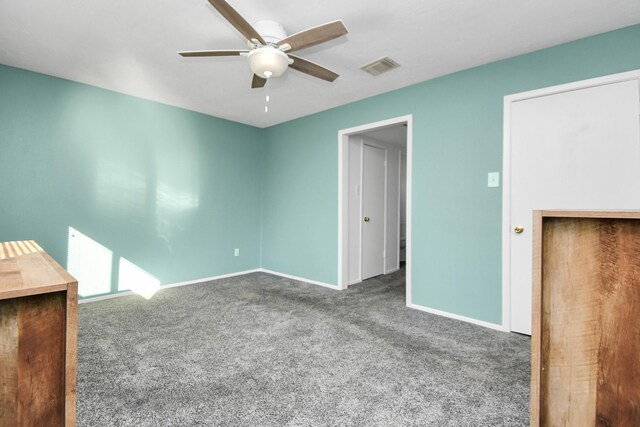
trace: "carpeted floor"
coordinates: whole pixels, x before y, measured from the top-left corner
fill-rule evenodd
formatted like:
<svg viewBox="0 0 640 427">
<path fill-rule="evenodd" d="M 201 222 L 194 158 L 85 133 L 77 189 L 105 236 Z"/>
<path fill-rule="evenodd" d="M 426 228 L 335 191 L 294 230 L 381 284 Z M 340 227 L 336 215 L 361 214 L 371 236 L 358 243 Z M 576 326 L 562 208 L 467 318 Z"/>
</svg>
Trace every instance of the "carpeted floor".
<svg viewBox="0 0 640 427">
<path fill-rule="evenodd" d="M 261 273 L 159 291 L 149 302 L 136 295 L 79 305 L 77 422 L 79 426 L 365 426 L 528 426 L 529 409 L 530 341 L 526 336 L 508 334 L 406 308 L 403 271 L 351 286 L 348 291 L 337 291 Z"/>
</svg>

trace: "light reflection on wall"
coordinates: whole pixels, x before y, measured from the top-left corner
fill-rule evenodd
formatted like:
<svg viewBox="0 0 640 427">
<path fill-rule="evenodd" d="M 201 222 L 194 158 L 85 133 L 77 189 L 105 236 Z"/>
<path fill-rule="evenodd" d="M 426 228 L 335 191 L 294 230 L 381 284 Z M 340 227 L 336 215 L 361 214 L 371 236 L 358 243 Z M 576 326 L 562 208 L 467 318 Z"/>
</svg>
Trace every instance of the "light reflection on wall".
<svg viewBox="0 0 640 427">
<path fill-rule="evenodd" d="M 148 184 L 145 174 L 132 168 L 131 166 L 125 163 L 106 160 L 102 160 L 96 164 L 96 178 L 95 195 L 98 207 L 104 214 L 111 215 L 125 214 L 135 216 L 143 216 L 145 212 L 146 195 Z"/>
<path fill-rule="evenodd" d="M 155 198 L 156 234 L 170 249 L 173 234 L 179 231 L 182 225 L 181 216 L 190 211 L 198 208 L 200 203 L 199 192 L 199 182 L 198 163 L 195 157 L 196 148 L 188 147 L 181 147 L 180 153 L 175 153 L 171 156 L 166 152 L 157 152 L 156 157 L 156 172 L 157 176 Z"/>
<path fill-rule="evenodd" d="M 160 281 L 139 267 L 124 258 L 120 258 L 119 263 L 119 268 L 118 291 L 130 290 L 142 296 L 147 299 L 149 299 L 160 289 Z"/>
<path fill-rule="evenodd" d="M 112 270 L 114 261 L 112 251 L 74 228 L 69 226 L 67 269 L 78 281 L 78 292 L 80 296 L 86 297 L 111 293 Z M 118 291 L 130 290 L 149 300 L 160 287 L 160 281 L 144 270 L 123 257 L 119 258 Z"/>
<path fill-rule="evenodd" d="M 75 277 L 78 281 L 78 292 L 80 296 L 84 297 L 108 293 L 111 291 L 112 251 L 70 226 L 68 232 L 68 244 L 67 269 L 71 275 Z"/>
</svg>

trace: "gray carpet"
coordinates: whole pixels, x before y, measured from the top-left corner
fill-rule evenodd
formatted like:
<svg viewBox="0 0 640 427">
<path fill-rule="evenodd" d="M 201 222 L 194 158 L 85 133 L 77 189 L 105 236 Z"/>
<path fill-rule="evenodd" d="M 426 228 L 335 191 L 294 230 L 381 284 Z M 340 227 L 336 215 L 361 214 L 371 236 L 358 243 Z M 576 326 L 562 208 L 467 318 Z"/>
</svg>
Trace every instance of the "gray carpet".
<svg viewBox="0 0 640 427">
<path fill-rule="evenodd" d="M 402 272 L 375 278 L 341 292 L 260 273 L 189 286 L 161 290 L 149 302 L 136 295 L 79 305 L 77 421 L 79 426 L 187 426 L 208 425 L 253 426 L 528 426 L 530 341 L 526 336 L 503 333 L 406 308 L 404 278 Z"/>
</svg>

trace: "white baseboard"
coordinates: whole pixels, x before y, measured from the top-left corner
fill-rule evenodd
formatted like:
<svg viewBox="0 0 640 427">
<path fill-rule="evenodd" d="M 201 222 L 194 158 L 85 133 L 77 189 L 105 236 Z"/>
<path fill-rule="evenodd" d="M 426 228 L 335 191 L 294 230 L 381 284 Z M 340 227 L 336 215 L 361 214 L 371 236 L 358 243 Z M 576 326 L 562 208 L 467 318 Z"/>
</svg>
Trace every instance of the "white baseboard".
<svg viewBox="0 0 640 427">
<path fill-rule="evenodd" d="M 188 285 L 197 284 L 209 281 L 216 280 L 238 276 L 244 275 L 262 271 L 258 268 L 254 269 L 237 272 L 200 279 L 182 282 L 177 282 L 179 283 L 164 285 L 160 288 L 169 288 L 183 286 Z"/>
<path fill-rule="evenodd" d="M 330 284 L 323 282 L 313 280 L 291 275 L 270 270 L 261 268 L 256 271 L 259 271 L 270 274 L 290 279 L 303 282 L 320 286 L 330 288 L 336 290 L 341 290 L 338 286 Z"/>
<path fill-rule="evenodd" d="M 253 270 L 248 270 L 210 277 L 187 281 L 164 285 L 161 285 L 159 291 L 163 289 L 190 285 L 232 277 L 239 276 L 262 271 L 261 269 L 251 269 Z M 94 297 L 80 298 L 78 304 L 98 301 L 137 294 L 131 291 L 125 291 L 112 294 L 108 294 Z"/>
<path fill-rule="evenodd" d="M 263 268 L 248 270 L 193 280 L 164 285 L 161 286 L 159 290 L 202 283 L 227 278 L 244 275 L 257 272 L 262 272 L 294 280 L 324 287 L 336 290 L 341 290 L 338 286 L 297 276 L 287 274 Z M 466 317 L 443 311 L 414 304 L 407 304 L 407 307 L 421 311 L 466 322 L 496 330 L 508 332 L 503 326 Z M 79 299 L 78 304 L 87 303 L 127 296 L 136 294 L 131 291 L 125 291 L 117 293 Z M 361 283 L 357 281 L 353 283 Z"/>
<path fill-rule="evenodd" d="M 500 325 L 471 318 L 443 311 L 422 306 L 414 304 L 407 304 L 407 307 L 421 311 L 433 314 L 458 320 L 496 330 L 507 332 L 502 325 Z"/>
</svg>

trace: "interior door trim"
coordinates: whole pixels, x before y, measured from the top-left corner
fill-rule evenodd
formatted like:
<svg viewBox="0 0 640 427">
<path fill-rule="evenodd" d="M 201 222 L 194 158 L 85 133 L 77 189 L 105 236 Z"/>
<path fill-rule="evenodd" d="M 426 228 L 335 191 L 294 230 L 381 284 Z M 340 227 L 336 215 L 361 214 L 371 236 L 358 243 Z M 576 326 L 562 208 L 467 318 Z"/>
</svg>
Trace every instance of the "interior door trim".
<svg viewBox="0 0 640 427">
<path fill-rule="evenodd" d="M 407 158 L 406 179 L 406 291 L 405 301 L 407 306 L 416 308 L 412 302 L 412 180 L 413 114 L 406 115 L 344 129 L 338 131 L 338 238 L 338 289 L 344 290 L 348 287 L 347 266 L 347 249 L 346 245 L 348 240 L 346 222 L 347 224 L 347 197 L 344 185 L 347 176 L 348 154 L 348 143 L 350 135 L 358 134 L 369 130 L 401 124 L 407 124 L 407 149 L 406 154 Z"/>
</svg>

